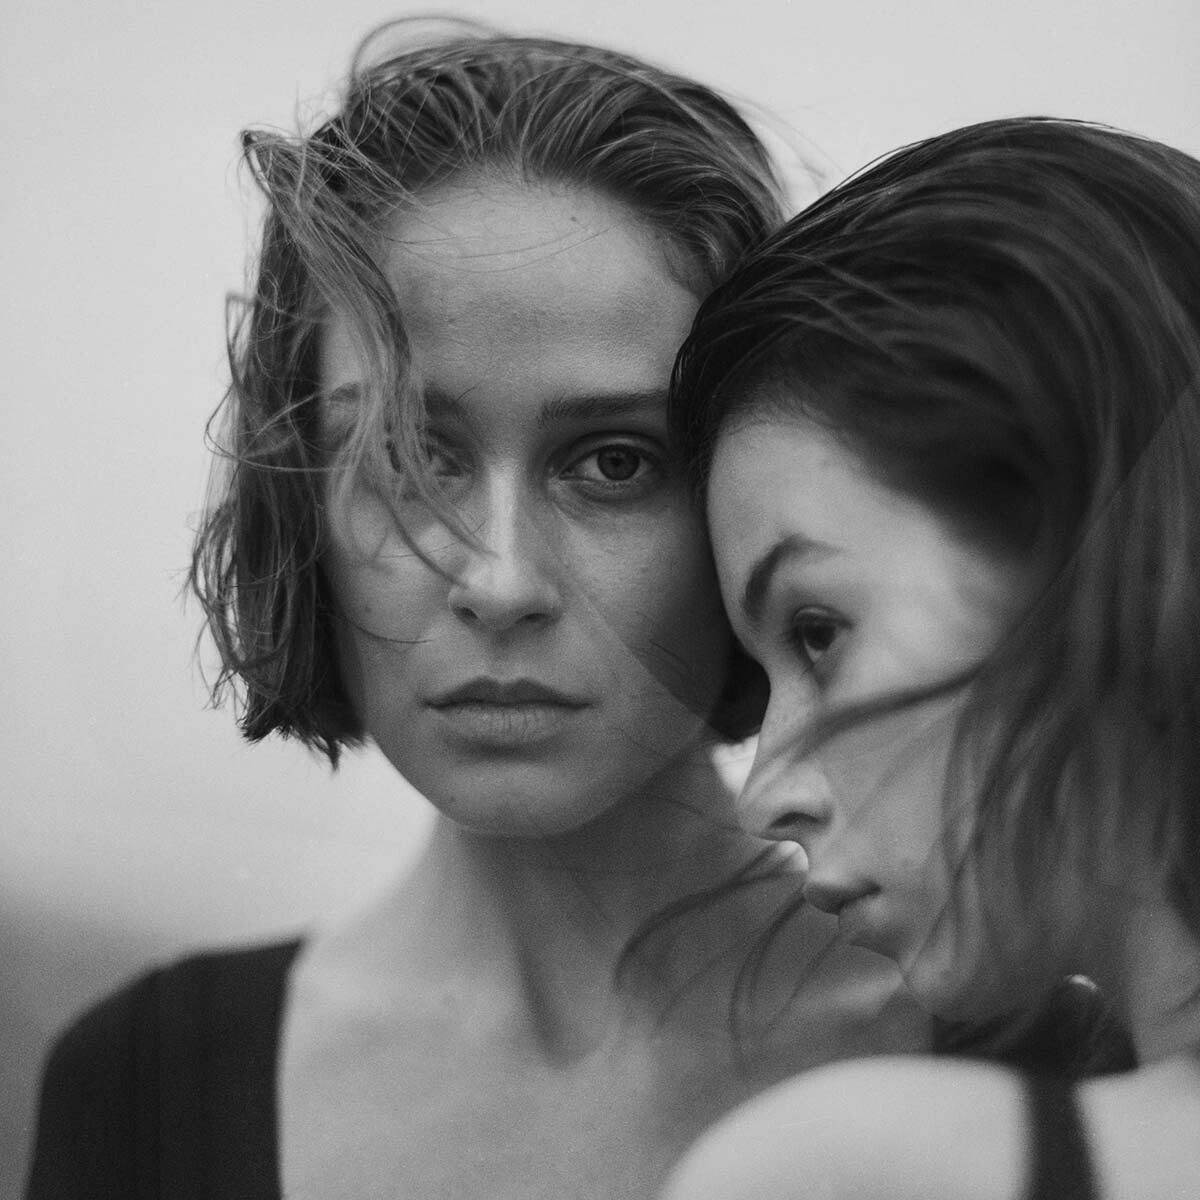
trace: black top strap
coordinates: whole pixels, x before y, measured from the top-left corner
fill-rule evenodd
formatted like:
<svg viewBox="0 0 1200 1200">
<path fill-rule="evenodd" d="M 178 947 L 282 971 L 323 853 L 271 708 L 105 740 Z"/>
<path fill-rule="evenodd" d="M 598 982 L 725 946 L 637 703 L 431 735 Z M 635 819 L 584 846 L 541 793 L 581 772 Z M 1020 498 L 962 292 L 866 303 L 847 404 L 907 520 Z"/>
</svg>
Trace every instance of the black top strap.
<svg viewBox="0 0 1200 1200">
<path fill-rule="evenodd" d="M 1061 1077 L 1035 1073 L 1026 1076 L 1028 1091 L 1032 1177 L 1026 1200 L 1097 1200 L 1097 1193 L 1085 1134 L 1073 1086 Z"/>
<path fill-rule="evenodd" d="M 1063 980 L 1034 1013 L 1024 1013 L 1002 1018 L 989 1025 L 958 1024 L 934 1020 L 934 1052 L 995 1060 L 1023 1071 L 1064 1076 L 1076 1080 L 1131 1070 L 1138 1065 L 1132 1039 L 1098 987 L 1084 977 L 1074 976 Z"/>
</svg>

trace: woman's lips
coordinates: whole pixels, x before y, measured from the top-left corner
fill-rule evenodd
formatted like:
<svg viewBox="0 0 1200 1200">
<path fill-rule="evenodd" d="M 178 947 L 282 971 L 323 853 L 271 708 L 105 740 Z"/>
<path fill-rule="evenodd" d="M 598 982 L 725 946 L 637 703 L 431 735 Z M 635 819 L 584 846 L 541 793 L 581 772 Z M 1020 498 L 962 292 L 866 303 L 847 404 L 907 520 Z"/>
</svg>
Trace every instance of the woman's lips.
<svg viewBox="0 0 1200 1200">
<path fill-rule="evenodd" d="M 827 913 L 838 915 L 848 906 L 878 891 L 877 887 L 866 883 L 856 884 L 839 884 L 817 880 L 810 874 L 804 888 L 805 899 L 815 907 Z"/>
<path fill-rule="evenodd" d="M 484 747 L 501 749 L 530 745 L 552 738 L 563 731 L 588 704 L 584 700 L 532 680 L 501 681 L 490 679 L 468 681 L 440 695 L 428 704 L 450 730 L 461 739 Z"/>
<path fill-rule="evenodd" d="M 884 901 L 882 888 L 875 883 L 833 884 L 822 881 L 815 882 L 810 878 L 804 889 L 805 898 L 816 907 L 837 917 L 840 938 L 847 943 L 873 951 L 895 960 L 903 941 L 903 927 L 896 924 L 895 915 Z"/>
<path fill-rule="evenodd" d="M 475 703 L 505 706 L 529 704 L 545 704 L 572 707 L 582 707 L 587 703 L 584 699 L 538 681 L 522 678 L 505 681 L 487 677 L 480 677 L 463 682 L 436 695 L 428 702 L 433 707 Z"/>
<path fill-rule="evenodd" d="M 840 935 L 848 940 L 855 941 L 869 928 L 869 906 L 864 903 L 879 894 L 879 887 L 869 883 L 837 884 L 815 880 L 810 876 L 804 888 L 805 897 L 813 906 L 838 918 Z"/>
</svg>

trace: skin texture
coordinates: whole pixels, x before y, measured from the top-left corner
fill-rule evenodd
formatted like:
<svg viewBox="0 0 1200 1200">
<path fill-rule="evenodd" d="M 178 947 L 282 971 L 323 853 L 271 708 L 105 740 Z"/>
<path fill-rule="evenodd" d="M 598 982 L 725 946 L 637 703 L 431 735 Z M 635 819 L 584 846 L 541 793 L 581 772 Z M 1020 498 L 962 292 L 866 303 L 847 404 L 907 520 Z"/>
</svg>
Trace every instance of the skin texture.
<svg viewBox="0 0 1200 1200">
<path fill-rule="evenodd" d="M 713 464 L 709 493 L 713 543 L 737 636 L 768 672 L 772 692 L 758 752 L 740 803 L 740 818 L 749 831 L 801 844 L 810 866 L 804 894 L 817 906 L 838 915 L 844 938 L 894 959 L 921 1004 L 943 1015 L 965 1015 L 965 980 L 995 1003 L 999 979 L 986 978 L 987 939 L 967 886 L 963 903 L 951 910 L 951 874 L 959 868 L 971 815 L 945 795 L 945 767 L 961 702 L 961 691 L 860 722 L 813 747 L 803 736 L 813 722 L 843 706 L 936 685 L 974 667 L 992 650 L 1017 614 L 1027 591 L 1019 568 L 958 539 L 928 508 L 879 482 L 851 447 L 827 429 L 799 416 L 795 420 L 747 422 L 722 435 Z"/>
<path fill-rule="evenodd" d="M 367 730 L 395 767 L 456 822 L 484 833 L 536 837 L 580 827 L 700 746 L 730 645 L 700 515 L 688 501 L 667 451 L 663 385 L 698 302 L 670 273 L 665 255 L 648 232 L 604 199 L 574 193 L 493 185 L 444 191 L 394 222 L 386 255 L 430 409 L 429 459 L 456 513 L 481 544 L 470 547 L 421 503 L 400 501 L 411 548 L 380 498 L 360 491 L 334 519 L 325 569 L 344 619 L 339 650 L 347 685 Z M 481 679 L 504 683 L 520 680 L 554 689 L 567 704 L 439 705 L 448 692 Z M 335 323 L 323 345 L 322 382 L 327 393 L 356 384 L 361 374 L 346 330 Z"/>
<path fill-rule="evenodd" d="M 715 768 L 707 722 L 731 644 L 703 522 L 666 454 L 665 393 L 674 354 L 697 304 L 659 242 L 629 213 L 599 195 L 495 182 L 436 191 L 394 223 L 382 261 L 398 292 L 430 413 L 429 466 L 474 543 L 459 538 L 396 480 L 392 496 L 331 486 L 330 549 L 323 564 L 343 620 L 339 648 L 347 687 L 372 739 L 439 810 L 432 839 L 417 868 L 373 904 L 310 937 L 289 981 L 279 1100 L 284 1193 L 300 1200 L 388 1200 L 397 1195 L 477 1200 L 645 1200 L 704 1127 L 750 1095 L 793 1072 L 840 1056 L 926 1047 L 928 1031 L 889 964 L 865 951 L 830 948 L 835 922 L 811 908 L 790 924 L 756 991 L 757 1036 L 739 1046 L 730 1034 L 730 994 L 747 945 L 796 886 L 786 875 L 689 917 L 672 938 L 641 950 L 616 986 L 618 963 L 632 936 L 671 902 L 717 887 L 770 846 L 737 827 L 731 792 Z M 323 345 L 323 386 L 335 401 L 348 400 L 363 376 L 346 330 L 332 320 Z M 481 685 L 551 687 L 565 701 L 537 704 Z M 465 686 L 475 700 L 447 713 L 445 699 Z"/>
<path fill-rule="evenodd" d="M 776 1200 L 802 1196 L 822 1200 L 922 1200 L 944 1195 L 960 1200 L 1020 1200 L 1025 1192 L 1020 1080 L 1005 1071 L 973 1063 L 913 1059 L 868 1060 L 836 1065 L 799 1076 L 755 1099 L 710 1132 L 681 1165 L 660 1200 Z"/>
</svg>

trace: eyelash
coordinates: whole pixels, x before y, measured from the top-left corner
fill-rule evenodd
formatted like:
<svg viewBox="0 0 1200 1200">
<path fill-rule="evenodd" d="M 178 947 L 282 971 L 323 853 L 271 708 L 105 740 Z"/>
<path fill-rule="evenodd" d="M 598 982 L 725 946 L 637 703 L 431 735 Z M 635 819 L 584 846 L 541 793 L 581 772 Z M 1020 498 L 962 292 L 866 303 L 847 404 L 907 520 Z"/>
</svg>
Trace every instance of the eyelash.
<svg viewBox="0 0 1200 1200">
<path fill-rule="evenodd" d="M 631 490 L 648 483 L 657 471 L 661 469 L 661 459 L 643 446 L 624 441 L 615 441 L 596 445 L 571 460 L 563 474 L 567 478 L 576 478 L 586 485 L 607 490 Z M 579 471 L 580 465 L 612 451 L 632 456 L 639 460 L 633 476 L 627 479 L 584 478 Z"/>
<path fill-rule="evenodd" d="M 608 491 L 622 491 L 635 490 L 649 482 L 662 468 L 662 458 L 645 447 L 628 442 L 614 441 L 597 445 L 583 453 L 575 455 L 561 475 L 566 478 L 576 478 L 585 485 Z M 585 478 L 579 473 L 580 465 L 607 452 L 615 451 L 636 457 L 639 461 L 633 476 L 627 479 Z M 457 470 L 438 470 L 435 464 L 439 458 L 453 469 L 457 461 L 453 448 L 440 437 L 429 437 L 425 447 L 427 458 L 435 476 L 452 477 L 458 474 Z M 390 437 L 385 445 L 392 469 L 399 473 L 401 466 L 394 443 Z"/>
<path fill-rule="evenodd" d="M 847 622 L 825 609 L 806 607 L 796 611 L 789 619 L 786 632 L 786 639 L 790 648 L 800 657 L 809 670 L 816 671 L 832 652 L 836 654 L 839 636 L 847 629 Z M 815 653 L 807 646 L 806 627 L 810 630 L 815 624 L 829 635 L 827 644 Z"/>
<path fill-rule="evenodd" d="M 453 450 L 444 440 L 436 436 L 426 436 L 422 446 L 422 452 L 429 470 L 426 478 L 434 490 L 449 498 L 456 494 L 462 473 Z M 412 502 L 429 494 L 417 488 L 404 468 L 394 439 L 389 436 L 385 443 L 386 455 L 398 488 L 396 498 L 401 502 Z M 438 459 L 445 465 L 439 470 Z"/>
</svg>

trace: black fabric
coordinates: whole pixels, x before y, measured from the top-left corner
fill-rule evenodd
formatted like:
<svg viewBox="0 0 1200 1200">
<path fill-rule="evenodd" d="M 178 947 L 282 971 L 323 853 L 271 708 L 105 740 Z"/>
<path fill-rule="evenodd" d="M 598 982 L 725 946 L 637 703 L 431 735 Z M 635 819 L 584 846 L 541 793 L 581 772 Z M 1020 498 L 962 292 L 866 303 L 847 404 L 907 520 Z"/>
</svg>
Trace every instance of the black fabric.
<svg viewBox="0 0 1200 1200">
<path fill-rule="evenodd" d="M 49 1057 L 43 1079 L 36 1140 L 25 1200 L 280 1200 L 276 1115 L 276 1070 L 286 977 L 301 943 L 292 941 L 249 949 L 196 956 L 144 976 L 92 1008 L 59 1038 Z"/>
<path fill-rule="evenodd" d="M 280 1200 L 277 1130 L 276 1071 L 286 978 L 301 943 L 292 941 L 251 949 L 196 956 L 144 976 L 89 1010 L 54 1045 L 44 1074 L 35 1148 L 25 1200 Z M 1068 987 L 1019 1041 L 987 1054 L 1030 1072 L 1035 1189 L 1029 1200 L 1088 1200 L 1092 1195 L 1086 1155 L 1068 1079 L 1135 1065 L 1127 1037 L 1112 1021 L 1095 988 Z M 945 1053 L 982 1054 L 985 1039 L 976 1032 L 943 1025 L 939 1047 Z"/>
<path fill-rule="evenodd" d="M 1085 1134 L 1072 1083 L 1058 1076 L 1033 1073 L 1027 1076 L 1031 1154 L 1031 1181 L 1025 1200 L 1099 1200 Z"/>
<path fill-rule="evenodd" d="M 1136 1052 L 1127 1029 L 1115 1015 L 1102 992 L 1094 983 L 1078 975 L 1065 979 L 1031 1020 L 1027 1015 L 999 1021 L 989 1026 L 962 1025 L 943 1021 L 934 1022 L 934 1052 L 997 1061 L 1024 1071 L 1057 1075 L 1075 1080 L 1128 1071 L 1137 1066 Z"/>
</svg>

